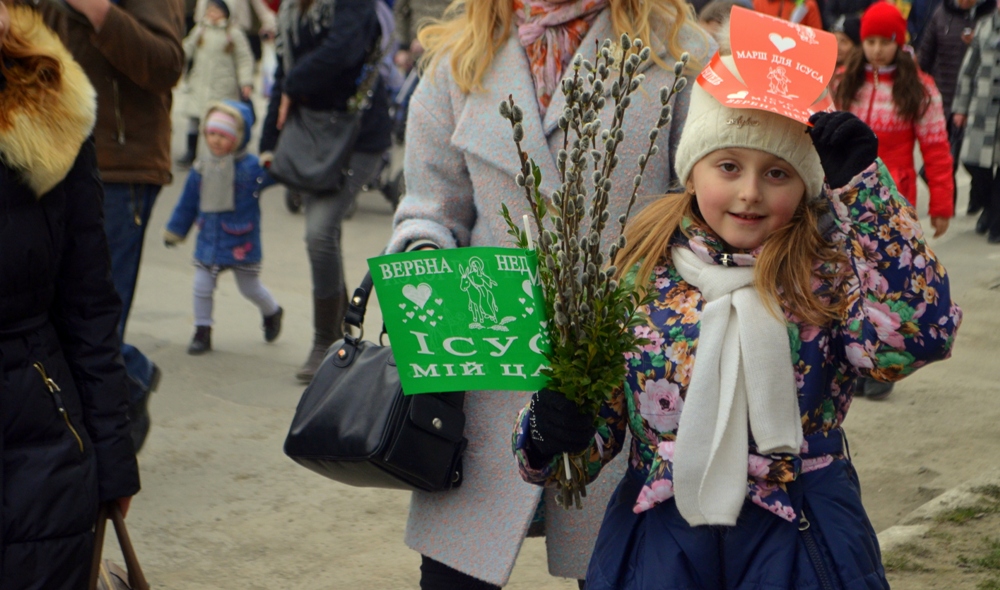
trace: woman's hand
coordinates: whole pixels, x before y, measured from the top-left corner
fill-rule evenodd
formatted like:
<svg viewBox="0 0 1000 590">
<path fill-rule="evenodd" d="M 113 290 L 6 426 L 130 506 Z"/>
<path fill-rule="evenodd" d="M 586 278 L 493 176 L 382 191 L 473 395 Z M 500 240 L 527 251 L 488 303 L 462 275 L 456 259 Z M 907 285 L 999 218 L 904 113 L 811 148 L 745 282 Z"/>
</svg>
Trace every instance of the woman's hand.
<svg viewBox="0 0 1000 590">
<path fill-rule="evenodd" d="M 253 86 L 248 85 L 241 88 L 241 95 L 244 100 L 249 100 L 252 95 Z"/>
<path fill-rule="evenodd" d="M 283 128 L 288 116 L 290 108 L 292 105 L 292 100 L 289 95 L 283 93 L 280 100 L 277 119 L 276 126 L 279 131 Z"/>
<path fill-rule="evenodd" d="M 65 0 L 67 5 L 84 15 L 91 24 L 95 31 L 99 31 L 102 27 L 111 5 L 109 0 Z"/>
<path fill-rule="evenodd" d="M 958 128 L 962 128 L 966 123 L 967 119 L 967 115 L 963 114 L 955 113 L 952 117 L 952 121 L 954 125 Z"/>
<path fill-rule="evenodd" d="M 941 217 L 931 217 L 931 224 L 935 231 L 934 230 L 933 238 L 938 238 L 944 235 L 948 229 L 950 222 L 949 218 Z"/>
</svg>

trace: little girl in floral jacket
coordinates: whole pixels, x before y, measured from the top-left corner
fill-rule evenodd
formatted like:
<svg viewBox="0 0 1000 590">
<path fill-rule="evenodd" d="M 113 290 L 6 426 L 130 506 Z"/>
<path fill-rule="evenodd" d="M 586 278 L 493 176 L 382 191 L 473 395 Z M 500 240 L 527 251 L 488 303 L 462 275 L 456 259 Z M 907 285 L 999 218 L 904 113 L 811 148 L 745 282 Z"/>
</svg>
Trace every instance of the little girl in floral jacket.
<svg viewBox="0 0 1000 590">
<path fill-rule="evenodd" d="M 677 149 L 676 168 L 687 192 L 663 197 L 630 222 L 627 246 L 615 262 L 634 277 L 647 277 L 658 297 L 646 310 L 648 323 L 635 329 L 649 344 L 627 358 L 627 379 L 600 411 L 597 427 L 560 394 L 543 389 L 519 415 L 512 441 L 522 477 L 531 484 L 552 485 L 558 453 L 587 451 L 590 481 L 624 446 L 627 430 L 632 432 L 629 470 L 610 500 L 588 571 L 587 590 L 635 588 L 664 590 L 887 588 L 875 534 L 863 508 L 842 425 L 860 376 L 895 382 L 927 363 L 949 357 L 962 312 L 951 300 L 945 270 L 927 245 L 913 209 L 901 196 L 877 154 L 878 138 L 855 116 L 847 112 L 814 114 L 813 127 L 766 111 L 726 108 L 695 84 L 685 129 Z"/>
</svg>

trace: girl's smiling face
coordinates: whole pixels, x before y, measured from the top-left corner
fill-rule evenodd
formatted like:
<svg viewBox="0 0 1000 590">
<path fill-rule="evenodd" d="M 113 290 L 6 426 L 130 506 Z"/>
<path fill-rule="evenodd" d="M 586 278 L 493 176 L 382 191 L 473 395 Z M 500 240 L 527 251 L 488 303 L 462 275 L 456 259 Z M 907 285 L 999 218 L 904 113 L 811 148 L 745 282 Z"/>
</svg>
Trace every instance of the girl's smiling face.
<svg viewBox="0 0 1000 590">
<path fill-rule="evenodd" d="M 710 153 L 694 165 L 687 184 L 688 191 L 694 193 L 702 216 L 713 231 L 732 248 L 740 250 L 751 250 L 761 245 L 770 234 L 790 222 L 805 195 L 805 183 L 792 165 L 777 156 L 758 150 L 743 148 L 726 148 Z"/>
</svg>

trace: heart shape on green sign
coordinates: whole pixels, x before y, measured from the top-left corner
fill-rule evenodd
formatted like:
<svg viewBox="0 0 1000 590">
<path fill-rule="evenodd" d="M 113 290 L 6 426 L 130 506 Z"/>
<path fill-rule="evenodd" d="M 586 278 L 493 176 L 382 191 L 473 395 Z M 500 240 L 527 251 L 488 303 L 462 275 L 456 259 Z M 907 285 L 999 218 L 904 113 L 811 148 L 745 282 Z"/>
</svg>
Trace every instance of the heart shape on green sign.
<svg viewBox="0 0 1000 590">
<path fill-rule="evenodd" d="M 432 288 L 426 283 L 422 283 L 416 286 L 408 284 L 403 287 L 402 291 L 402 295 L 419 307 L 423 308 L 426 303 L 430 298 L 432 293 Z"/>
</svg>

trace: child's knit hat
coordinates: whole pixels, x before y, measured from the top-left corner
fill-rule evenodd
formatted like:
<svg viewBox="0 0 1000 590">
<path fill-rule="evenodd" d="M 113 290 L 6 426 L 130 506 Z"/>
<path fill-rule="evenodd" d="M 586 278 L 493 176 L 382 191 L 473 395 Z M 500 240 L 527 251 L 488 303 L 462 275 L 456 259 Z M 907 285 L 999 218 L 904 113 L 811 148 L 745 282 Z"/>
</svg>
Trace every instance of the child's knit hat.
<svg viewBox="0 0 1000 590">
<path fill-rule="evenodd" d="M 807 198 L 817 198 L 821 195 L 824 179 L 824 174 L 819 158 L 805 124 L 787 117 L 770 112 L 756 109 L 736 109 L 724 106 L 698 84 L 693 84 L 690 106 L 675 157 L 675 165 L 680 183 L 686 184 L 695 164 L 706 156 L 715 151 L 728 148 L 745 148 L 759 150 L 776 156 L 788 162 L 805 182 Z M 722 63 L 742 81 L 731 56 L 721 56 Z"/>
<path fill-rule="evenodd" d="M 896 6 L 884 1 L 880 1 L 871 5 L 864 13 L 861 19 L 860 34 L 862 41 L 871 36 L 881 36 L 891 40 L 901 47 L 905 44 L 907 31 L 906 21 Z"/>
<path fill-rule="evenodd" d="M 237 147 L 241 142 L 243 133 L 242 130 L 243 125 L 233 113 L 219 108 L 215 108 L 209 111 L 205 126 L 205 133 L 212 132 L 216 132 L 231 138 Z"/>
</svg>

